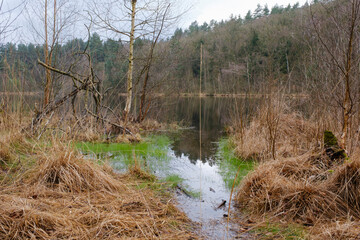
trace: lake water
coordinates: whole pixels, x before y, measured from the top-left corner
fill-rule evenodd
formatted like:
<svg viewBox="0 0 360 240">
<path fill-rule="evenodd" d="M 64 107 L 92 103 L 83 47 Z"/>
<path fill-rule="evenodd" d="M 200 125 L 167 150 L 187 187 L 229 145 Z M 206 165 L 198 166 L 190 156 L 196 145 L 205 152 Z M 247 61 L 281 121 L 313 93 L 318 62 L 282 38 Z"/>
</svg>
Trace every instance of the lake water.
<svg viewBox="0 0 360 240">
<path fill-rule="evenodd" d="M 190 219 L 200 224 L 201 234 L 207 239 L 234 239 L 236 226 L 227 226 L 227 218 L 223 215 L 228 213 L 230 194 L 236 173 L 240 167 L 240 173 L 236 183 L 253 168 L 254 163 L 241 161 L 235 157 L 228 145 L 224 130 L 226 125 L 241 111 L 249 111 L 251 105 L 247 103 L 247 108 L 239 107 L 241 99 L 227 98 L 180 98 L 178 99 L 166 99 L 159 109 L 152 112 L 150 117 L 155 118 L 162 122 L 179 122 L 188 127 L 175 131 L 169 132 L 143 133 L 148 135 L 147 141 L 137 144 L 105 144 L 98 146 L 105 155 L 109 157 L 114 168 L 120 171 L 126 169 L 134 155 L 140 164 L 161 179 L 173 177 L 182 179 L 177 188 L 175 195 L 178 203 L 178 207 L 184 211 Z M 218 207 L 226 200 L 225 207 Z M 200 113 L 200 100 L 201 102 L 201 116 Z M 200 119 L 201 121 L 201 134 L 200 131 Z M 91 146 L 92 151 L 96 146 Z M 243 101 L 241 106 L 245 106 Z"/>
<path fill-rule="evenodd" d="M 201 225 L 201 233 L 208 239 L 232 239 L 236 234 L 236 226 L 227 226 L 227 218 L 223 216 L 227 213 L 231 190 L 236 173 L 240 169 L 237 182 L 253 168 L 254 162 L 244 162 L 236 158 L 229 147 L 224 130 L 226 126 L 232 123 L 240 116 L 249 116 L 255 112 L 259 99 L 252 100 L 237 98 L 222 98 L 208 97 L 204 98 L 192 97 L 185 97 L 181 98 L 162 98 L 156 99 L 148 117 L 163 122 L 181 122 L 186 128 L 173 132 L 143 133 L 149 135 L 147 142 L 137 144 L 106 144 L 98 146 L 103 155 L 111 159 L 112 166 L 120 171 L 124 171 L 130 163 L 134 153 L 143 166 L 160 178 L 176 177 L 182 179 L 176 191 L 176 198 L 178 205 L 187 215 L 191 219 Z M 33 101 L 25 101 L 24 105 L 30 109 L 33 102 L 39 102 L 38 98 L 31 97 Z M 225 207 L 218 208 L 222 201 L 226 201 Z M 17 104 L 11 107 L 17 108 Z M 182 190 L 186 190 L 187 194 Z"/>
</svg>

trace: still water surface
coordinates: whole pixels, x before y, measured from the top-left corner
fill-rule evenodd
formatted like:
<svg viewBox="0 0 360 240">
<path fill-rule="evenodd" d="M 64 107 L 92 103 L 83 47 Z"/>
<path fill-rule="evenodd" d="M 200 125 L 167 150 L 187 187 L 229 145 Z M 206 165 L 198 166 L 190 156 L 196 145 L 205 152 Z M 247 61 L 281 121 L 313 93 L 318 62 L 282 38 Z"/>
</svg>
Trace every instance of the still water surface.
<svg viewBox="0 0 360 240">
<path fill-rule="evenodd" d="M 239 112 L 239 101 L 245 100 L 229 98 L 181 98 L 174 101 L 169 100 L 168 106 L 157 112 L 155 117 L 161 121 L 179 121 L 190 127 L 179 131 L 168 133 L 161 133 L 169 138 L 168 144 L 164 146 L 165 152 L 162 158 L 157 155 L 153 156 L 149 153 L 145 157 L 150 169 L 161 178 L 168 176 L 176 175 L 184 179 L 180 186 L 192 192 L 195 197 L 190 197 L 180 191 L 176 194 L 179 207 L 187 214 L 189 218 L 201 224 L 202 233 L 209 239 L 232 239 L 235 235 L 234 231 L 226 231 L 226 220 L 224 216 L 227 212 L 231 189 L 235 175 L 239 167 L 241 168 L 239 179 L 254 167 L 252 162 L 243 162 L 235 158 L 231 150 L 227 147 L 228 143 L 225 137 L 224 129 Z M 123 156 L 116 156 L 114 160 L 114 167 L 123 168 Z M 247 106 L 247 108 L 242 107 L 242 111 L 250 111 L 250 105 L 242 102 L 242 106 Z M 201 153 L 200 150 L 200 118 L 201 122 Z M 225 207 L 217 208 L 225 200 Z M 157 149 L 156 140 L 152 150 Z M 200 113 L 200 100 L 201 102 L 201 116 Z M 235 225 L 229 228 L 234 229 Z"/>
<path fill-rule="evenodd" d="M 254 163 L 241 161 L 235 157 L 224 132 L 225 127 L 241 111 L 250 111 L 251 104 L 245 104 L 241 102 L 241 108 L 238 107 L 242 99 L 222 98 L 180 98 L 178 99 L 163 99 L 162 107 L 152 111 L 150 118 L 155 118 L 162 122 L 181 122 L 188 127 L 175 131 L 167 132 L 147 133 L 147 140 L 137 144 L 104 144 L 88 145 L 89 149 L 97 153 L 101 153 L 110 159 L 114 168 L 122 172 L 130 165 L 134 155 L 139 163 L 161 179 L 175 178 L 183 180 L 178 185 L 175 196 L 179 206 L 187 215 L 191 219 L 199 224 L 202 234 L 207 239 L 234 239 L 235 231 L 231 230 L 227 231 L 227 219 L 223 214 L 227 214 L 230 195 L 236 173 L 240 167 L 240 172 L 237 183 L 253 168 Z M 225 200 L 225 207 L 218 208 Z M 229 225 L 229 229 L 236 229 L 236 226 Z M 201 115 L 200 112 L 200 100 L 201 102 Z"/>
</svg>

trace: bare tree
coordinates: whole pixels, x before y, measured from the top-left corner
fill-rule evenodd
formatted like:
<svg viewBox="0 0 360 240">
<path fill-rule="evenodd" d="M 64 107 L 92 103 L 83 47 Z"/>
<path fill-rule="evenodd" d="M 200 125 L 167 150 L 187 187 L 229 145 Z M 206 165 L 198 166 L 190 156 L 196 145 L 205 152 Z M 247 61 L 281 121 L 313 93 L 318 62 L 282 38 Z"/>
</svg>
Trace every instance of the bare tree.
<svg viewBox="0 0 360 240">
<path fill-rule="evenodd" d="M 45 64 L 49 66 L 51 66 L 53 50 L 55 48 L 51 48 L 50 52 L 49 54 L 48 33 L 48 13 L 47 15 L 48 9 L 48 0 L 45 0 L 44 17 L 44 25 L 45 39 L 44 50 Z M 43 105 L 44 107 L 49 104 L 50 98 L 50 93 L 52 82 L 50 69 L 46 68 L 45 67 L 46 77 L 46 82 L 44 90 L 44 100 Z M 55 36 L 56 30 L 56 0 L 54 0 L 53 9 L 54 9 L 53 22 L 52 40 L 52 44 L 53 46 L 56 40 Z"/>
<path fill-rule="evenodd" d="M 152 38 L 150 47 L 146 61 L 146 63 L 143 68 L 140 75 L 139 74 L 139 79 L 141 78 L 143 74 L 145 75 L 142 87 L 140 101 L 139 113 L 137 119 L 138 123 L 139 122 L 143 121 L 146 116 L 149 109 L 149 103 L 146 108 L 146 100 L 148 84 L 150 76 L 150 71 L 151 67 L 154 57 L 154 51 L 164 27 L 165 22 L 165 18 L 170 7 L 170 3 L 168 6 L 161 11 L 160 8 L 157 12 L 157 15 L 159 15 L 155 18 L 159 20 L 154 22 L 154 26 L 153 24 L 154 30 L 152 34 Z M 160 19 L 159 16 L 163 16 Z"/>
<path fill-rule="evenodd" d="M 78 11 L 74 2 L 70 0 L 46 0 L 42 1 L 34 1 L 29 4 L 27 8 L 27 17 L 29 21 L 31 29 L 34 33 L 35 39 L 41 39 L 38 43 L 42 42 L 44 45 L 44 63 L 48 66 L 55 67 L 58 60 L 56 53 L 56 45 L 62 42 L 61 41 L 66 39 L 66 29 L 74 25 L 78 17 Z M 52 98 L 53 83 L 56 72 L 52 71 L 48 68 L 45 68 L 45 80 L 43 104 L 44 109 L 50 102 Z M 39 5 L 43 11 L 39 11 Z"/>
<path fill-rule="evenodd" d="M 345 149 L 347 141 L 351 118 L 355 111 L 354 107 L 358 102 L 358 93 L 353 89 L 358 85 L 359 63 L 359 44 L 360 36 L 358 30 L 360 26 L 360 0 L 355 0 L 343 1 L 324 1 L 310 8 L 313 28 L 316 34 L 321 49 L 318 62 L 322 73 L 321 77 L 323 85 L 321 89 L 325 90 L 325 94 L 324 99 L 331 104 L 333 98 L 342 111 L 342 124 L 340 142 L 340 146 Z"/>
<path fill-rule="evenodd" d="M 5 6 L 4 1 L 5 0 L 1 0 L 0 3 L 0 44 L 5 39 L 18 28 L 14 23 L 18 18 L 21 14 L 23 10 L 23 8 L 26 4 L 26 1 L 24 0 L 20 2 L 16 5 L 11 7 L 9 6 Z"/>
<path fill-rule="evenodd" d="M 128 47 L 129 51 L 128 58 L 129 63 L 127 77 L 127 94 L 124 112 L 126 121 L 130 112 L 132 107 L 133 89 L 134 45 L 134 40 L 141 38 L 146 38 L 150 36 L 152 43 L 143 68 L 138 79 L 145 75 L 144 83 L 142 89 L 142 104 L 145 100 L 147 83 L 149 78 L 149 74 L 150 68 L 156 45 L 159 39 L 161 34 L 165 28 L 178 19 L 181 14 L 175 14 L 171 11 L 174 1 L 166 0 L 122 0 L 120 1 L 109 1 L 101 2 L 97 1 L 92 3 L 91 9 L 92 15 L 95 15 L 94 24 L 105 31 L 113 33 L 128 42 Z M 142 110 L 142 115 L 139 119 L 143 118 L 144 115 Z"/>
</svg>

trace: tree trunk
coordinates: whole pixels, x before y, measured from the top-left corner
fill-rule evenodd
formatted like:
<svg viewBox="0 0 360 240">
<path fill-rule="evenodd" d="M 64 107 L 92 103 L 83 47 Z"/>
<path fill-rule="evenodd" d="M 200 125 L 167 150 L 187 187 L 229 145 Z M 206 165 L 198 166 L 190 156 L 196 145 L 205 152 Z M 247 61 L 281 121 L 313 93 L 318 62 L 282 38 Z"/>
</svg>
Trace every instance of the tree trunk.
<svg viewBox="0 0 360 240">
<path fill-rule="evenodd" d="M 346 91 L 343 106 L 344 104 L 343 115 L 343 121 L 342 132 L 340 140 L 340 147 L 344 149 L 346 148 L 347 133 L 348 131 L 350 119 L 351 110 L 351 106 L 350 93 L 347 88 Z"/>
<path fill-rule="evenodd" d="M 52 44 L 51 49 L 49 54 L 48 32 L 47 21 L 48 20 L 47 13 L 47 5 L 48 1 L 46 0 L 45 1 L 45 10 L 44 8 L 45 14 L 44 22 L 45 32 L 45 43 L 44 50 L 45 64 L 49 66 L 53 65 L 52 64 L 52 59 L 53 49 L 55 41 L 56 35 L 56 0 L 54 0 L 54 4 L 53 15 L 54 13 L 53 20 L 53 29 Z M 43 106 L 44 108 L 49 104 L 51 96 L 52 80 L 51 73 L 50 69 L 46 68 L 45 67 L 45 72 L 46 82 L 44 92 L 44 99 Z"/>
<path fill-rule="evenodd" d="M 51 73 L 49 69 L 45 69 L 45 74 L 46 82 L 44 92 L 44 97 L 43 108 L 45 108 L 48 104 L 50 100 L 50 96 L 51 80 Z M 47 23 L 47 5 L 48 1 L 46 0 L 45 1 L 45 7 L 44 12 L 45 16 L 44 20 L 45 34 L 45 38 L 44 53 L 45 61 L 46 65 L 51 65 L 49 64 L 48 45 L 48 33 L 47 28 L 48 30 Z"/>
<path fill-rule="evenodd" d="M 127 92 L 126 105 L 124 110 L 125 112 L 125 121 L 127 121 L 128 113 L 130 112 L 132 103 L 132 93 L 133 85 L 132 87 L 133 68 L 133 64 L 134 38 L 135 26 L 135 22 L 136 4 L 137 0 L 132 0 L 131 2 L 132 6 L 131 13 L 131 29 L 130 33 L 129 52 L 129 57 L 128 59 L 129 63 L 127 81 Z"/>
<path fill-rule="evenodd" d="M 344 75 L 345 87 L 345 91 L 343 105 L 343 121 L 342 132 L 340 141 L 340 145 L 344 150 L 346 147 L 347 135 L 352 112 L 353 103 L 351 97 L 350 80 L 351 68 L 352 68 L 354 36 L 356 29 L 356 23 L 358 19 L 359 9 L 359 2 L 352 0 L 351 17 L 351 21 L 348 44 L 346 55 L 345 76 Z"/>
</svg>

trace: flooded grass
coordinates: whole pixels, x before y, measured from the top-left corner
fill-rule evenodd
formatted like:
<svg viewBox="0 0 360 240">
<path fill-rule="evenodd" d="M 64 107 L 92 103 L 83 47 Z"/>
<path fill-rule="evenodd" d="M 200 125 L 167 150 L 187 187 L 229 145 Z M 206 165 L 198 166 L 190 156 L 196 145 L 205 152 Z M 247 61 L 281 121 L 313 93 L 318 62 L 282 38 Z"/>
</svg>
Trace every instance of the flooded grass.
<svg viewBox="0 0 360 240">
<path fill-rule="evenodd" d="M 171 142 L 168 137 L 160 135 L 153 135 L 146 137 L 144 141 L 139 143 L 94 143 L 80 142 L 76 143 L 76 147 L 86 154 L 94 154 L 98 158 L 104 158 L 110 161 L 111 165 L 117 170 L 124 171 L 137 162 L 140 166 L 151 173 L 155 173 L 161 169 L 166 169 L 170 160 L 168 156 L 168 149 Z"/>
<path fill-rule="evenodd" d="M 214 221 L 222 221 L 226 208 L 219 209 L 219 205 L 223 202 L 229 201 L 230 191 L 233 185 L 234 179 L 239 171 L 236 181 L 237 186 L 243 177 L 247 175 L 249 171 L 253 170 L 255 165 L 254 161 L 244 161 L 236 157 L 234 153 L 233 147 L 227 138 L 223 138 L 218 142 L 209 141 L 207 145 L 208 155 L 203 161 L 196 159 L 197 153 L 191 150 L 198 150 L 190 137 L 197 133 L 192 128 L 181 133 L 166 135 L 155 135 L 147 136 L 143 142 L 137 143 L 76 143 L 76 147 L 80 149 L 83 153 L 102 159 L 106 158 L 111 166 L 118 171 L 126 172 L 128 170 L 133 174 L 144 180 L 144 181 L 136 187 L 140 189 L 148 188 L 160 194 L 169 194 L 169 192 L 176 192 L 178 206 L 194 221 L 198 221 L 204 223 L 204 231 L 212 231 L 211 235 L 215 239 L 223 235 L 223 231 L 226 231 L 225 225 L 218 226 L 215 230 L 210 223 Z M 156 176 L 155 179 L 150 176 Z"/>
<path fill-rule="evenodd" d="M 171 157 L 169 153 L 172 142 L 170 138 L 165 135 L 152 135 L 145 138 L 145 141 L 138 143 L 88 143 L 84 142 L 76 143 L 76 147 L 87 154 L 95 154 L 99 158 L 103 158 L 108 159 L 113 167 L 119 171 L 123 171 L 134 165 L 136 160 L 142 169 L 143 169 L 161 177 L 163 182 L 167 182 L 174 186 L 183 182 L 185 179 L 177 174 L 170 173 L 169 170 L 172 166 L 170 166 Z M 230 142 L 227 138 L 222 138 L 219 142 L 217 152 L 215 156 L 217 160 L 218 172 L 221 176 L 228 190 L 231 189 L 237 172 L 240 171 L 235 182 L 235 187 L 239 184 L 243 177 L 246 176 L 249 171 L 253 170 L 255 165 L 254 161 L 244 161 L 236 157 Z M 196 191 L 189 191 L 189 195 L 196 197 L 200 197 L 200 192 Z"/>
<path fill-rule="evenodd" d="M 184 181 L 184 179 L 177 175 L 173 174 L 168 176 L 163 179 L 163 182 L 168 183 L 171 188 L 175 188 Z"/>
<path fill-rule="evenodd" d="M 235 155 L 234 148 L 231 144 L 230 140 L 227 138 L 222 138 L 219 142 L 219 147 L 216 155 L 218 159 L 219 168 L 219 172 L 223 179 L 227 188 L 230 189 L 233 187 L 234 179 L 238 171 L 239 171 L 238 177 L 237 177 L 235 182 L 235 186 L 239 186 L 238 185 L 241 181 L 249 172 L 253 170 L 256 164 L 255 161 L 244 160 L 240 159 Z"/>
</svg>

